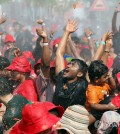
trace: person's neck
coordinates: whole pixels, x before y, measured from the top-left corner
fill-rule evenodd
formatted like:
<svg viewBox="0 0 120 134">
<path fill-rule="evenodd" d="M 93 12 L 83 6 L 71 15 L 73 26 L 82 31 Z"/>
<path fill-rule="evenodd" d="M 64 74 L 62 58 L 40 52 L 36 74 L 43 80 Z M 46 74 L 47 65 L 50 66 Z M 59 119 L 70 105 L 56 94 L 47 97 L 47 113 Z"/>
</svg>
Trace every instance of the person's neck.
<svg viewBox="0 0 120 134">
<path fill-rule="evenodd" d="M 10 94 L 4 96 L 0 96 L 0 98 L 1 102 L 5 105 L 7 105 L 7 104 L 13 97 L 13 96 L 10 92 Z"/>
</svg>

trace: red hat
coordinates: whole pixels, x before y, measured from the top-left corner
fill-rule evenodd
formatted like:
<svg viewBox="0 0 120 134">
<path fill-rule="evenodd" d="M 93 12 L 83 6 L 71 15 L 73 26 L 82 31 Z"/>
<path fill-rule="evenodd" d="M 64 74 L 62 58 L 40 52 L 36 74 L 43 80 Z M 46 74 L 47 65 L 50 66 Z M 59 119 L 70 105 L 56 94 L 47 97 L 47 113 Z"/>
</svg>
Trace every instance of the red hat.
<svg viewBox="0 0 120 134">
<path fill-rule="evenodd" d="M 120 93 L 115 97 L 111 99 L 113 100 L 111 100 L 112 104 L 119 108 L 120 108 Z"/>
<path fill-rule="evenodd" d="M 60 43 L 61 39 L 62 38 L 56 38 L 53 42 L 53 46 Z"/>
<path fill-rule="evenodd" d="M 64 112 L 64 108 L 61 106 L 57 106 L 50 102 L 44 102 L 44 104 L 48 111 L 55 109 L 58 111 L 58 117 L 60 117 L 61 118 Z"/>
<path fill-rule="evenodd" d="M 33 56 L 31 51 L 24 51 L 22 54 L 22 56 L 26 57 L 28 59 L 29 58 L 33 60 L 35 60 Z"/>
<path fill-rule="evenodd" d="M 22 111 L 22 119 L 19 123 L 15 125 L 10 133 L 11 134 L 16 134 L 17 131 L 17 134 L 21 133 L 28 134 L 34 134 L 39 133 L 53 127 L 53 125 L 57 123 L 59 120 L 59 118 L 49 113 L 48 111 L 44 105 L 44 103 L 36 102 L 32 103 L 34 104 L 29 104 L 25 105 L 25 106 Z M 16 129 L 16 133 L 15 131 Z"/>
<path fill-rule="evenodd" d="M 10 64 L 11 65 L 6 68 L 8 70 L 22 72 L 26 72 L 24 73 L 29 72 L 31 72 L 32 69 L 30 63 L 29 62 L 25 57 L 21 56 L 22 57 L 17 57 L 13 59 L 12 63 Z"/>
<path fill-rule="evenodd" d="M 51 60 L 53 61 L 50 61 L 50 68 L 55 67 L 55 60 Z"/>
<path fill-rule="evenodd" d="M 14 36 L 12 36 L 8 34 L 7 34 L 5 38 L 5 39 L 4 43 L 8 43 L 9 42 L 14 43 L 15 41 L 16 40 L 12 37 Z"/>
</svg>

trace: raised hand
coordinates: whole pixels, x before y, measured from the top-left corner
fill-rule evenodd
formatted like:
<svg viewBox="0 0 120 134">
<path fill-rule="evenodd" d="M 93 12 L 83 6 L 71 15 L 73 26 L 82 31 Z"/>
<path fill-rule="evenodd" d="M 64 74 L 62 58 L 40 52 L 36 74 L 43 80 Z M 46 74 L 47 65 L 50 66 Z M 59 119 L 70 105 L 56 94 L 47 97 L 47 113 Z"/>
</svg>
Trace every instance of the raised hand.
<svg viewBox="0 0 120 134">
<path fill-rule="evenodd" d="M 22 53 L 20 49 L 18 48 L 16 49 L 15 49 L 13 53 L 15 57 L 18 57 L 22 55 Z"/>
<path fill-rule="evenodd" d="M 42 29 L 36 29 L 36 32 L 38 36 L 43 36 L 41 37 L 46 38 L 47 37 L 47 33 L 46 32 L 41 30 Z"/>
<path fill-rule="evenodd" d="M 6 20 L 5 16 L 2 16 L 0 19 L 0 24 L 4 23 L 5 21 L 6 23 L 7 18 Z"/>
<path fill-rule="evenodd" d="M 108 31 L 108 32 L 103 35 L 102 40 L 102 41 L 106 42 L 108 40 L 113 38 L 113 33 Z"/>
<path fill-rule="evenodd" d="M 94 34 L 93 33 L 89 28 L 85 28 L 87 29 L 84 29 L 85 35 L 88 37 Z"/>
<path fill-rule="evenodd" d="M 41 18 L 40 20 L 35 21 L 37 22 L 37 23 L 42 25 L 44 22 Z"/>
<path fill-rule="evenodd" d="M 78 25 L 76 20 L 70 21 L 72 20 L 68 20 L 67 26 L 66 27 L 66 31 L 70 33 L 74 32 L 78 29 Z"/>
</svg>

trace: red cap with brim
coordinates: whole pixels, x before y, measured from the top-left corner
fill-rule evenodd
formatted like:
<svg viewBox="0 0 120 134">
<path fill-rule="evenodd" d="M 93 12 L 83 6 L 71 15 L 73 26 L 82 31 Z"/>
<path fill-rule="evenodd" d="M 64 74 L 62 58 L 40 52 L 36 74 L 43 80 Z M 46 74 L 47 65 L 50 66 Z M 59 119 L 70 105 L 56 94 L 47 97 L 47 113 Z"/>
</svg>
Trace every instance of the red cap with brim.
<svg viewBox="0 0 120 134">
<path fill-rule="evenodd" d="M 31 72 L 32 69 L 30 63 L 29 62 L 25 57 L 21 56 L 22 57 L 17 57 L 13 59 L 12 64 L 11 62 L 10 66 L 7 67 L 6 70 L 15 71 L 27 73 L 27 72 Z"/>
<path fill-rule="evenodd" d="M 21 133 L 28 134 L 34 134 L 42 132 L 48 129 L 53 127 L 53 125 L 57 123 L 59 120 L 59 118 L 49 113 L 45 106 L 44 107 L 44 103 L 36 102 L 32 104 L 33 105 L 29 104 L 28 104 L 23 108 L 22 113 L 22 119 L 19 123 L 15 125 L 10 133 L 11 134 L 16 134 L 17 131 L 17 134 Z"/>
<path fill-rule="evenodd" d="M 13 44 L 15 42 L 15 38 L 14 40 L 13 36 L 9 35 L 6 35 L 4 43 L 12 42 Z"/>
<path fill-rule="evenodd" d="M 23 56 L 27 58 L 31 58 L 29 59 L 35 60 L 33 56 L 31 51 L 25 51 L 22 53 L 22 57 Z"/>
<path fill-rule="evenodd" d="M 44 102 L 44 104 L 48 111 L 55 109 L 58 111 L 58 117 L 60 117 L 61 118 L 64 112 L 64 108 L 61 106 L 57 106 L 50 102 Z"/>
<path fill-rule="evenodd" d="M 111 100 L 112 104 L 119 108 L 120 108 L 120 93 L 115 97 L 111 99 L 113 100 Z"/>
</svg>

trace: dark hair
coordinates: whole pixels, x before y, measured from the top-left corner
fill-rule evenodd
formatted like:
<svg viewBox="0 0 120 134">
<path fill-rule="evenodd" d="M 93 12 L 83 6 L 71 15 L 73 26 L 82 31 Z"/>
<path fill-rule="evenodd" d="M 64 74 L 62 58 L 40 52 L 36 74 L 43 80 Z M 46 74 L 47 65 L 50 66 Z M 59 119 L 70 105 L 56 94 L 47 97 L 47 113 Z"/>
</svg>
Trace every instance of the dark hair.
<svg viewBox="0 0 120 134">
<path fill-rule="evenodd" d="M 8 59 L 4 57 L 0 56 L 0 70 L 2 70 L 10 65 L 10 63 Z"/>
<path fill-rule="evenodd" d="M 85 77 L 87 72 L 88 68 L 87 64 L 82 60 L 78 59 L 72 59 L 71 62 L 76 62 L 78 64 L 79 68 L 79 70 L 83 73 L 83 77 Z"/>
<path fill-rule="evenodd" d="M 103 62 L 99 60 L 94 60 L 96 61 L 91 62 L 90 67 L 89 65 L 88 72 L 90 81 L 95 81 L 93 80 L 98 79 L 102 77 L 102 75 L 103 75 L 108 72 L 108 67 L 107 66 L 103 64 Z"/>
<path fill-rule="evenodd" d="M 10 94 L 13 89 L 13 85 L 12 80 L 11 82 L 8 78 L 4 77 L 0 77 L 0 95 L 2 96 Z"/>
</svg>

